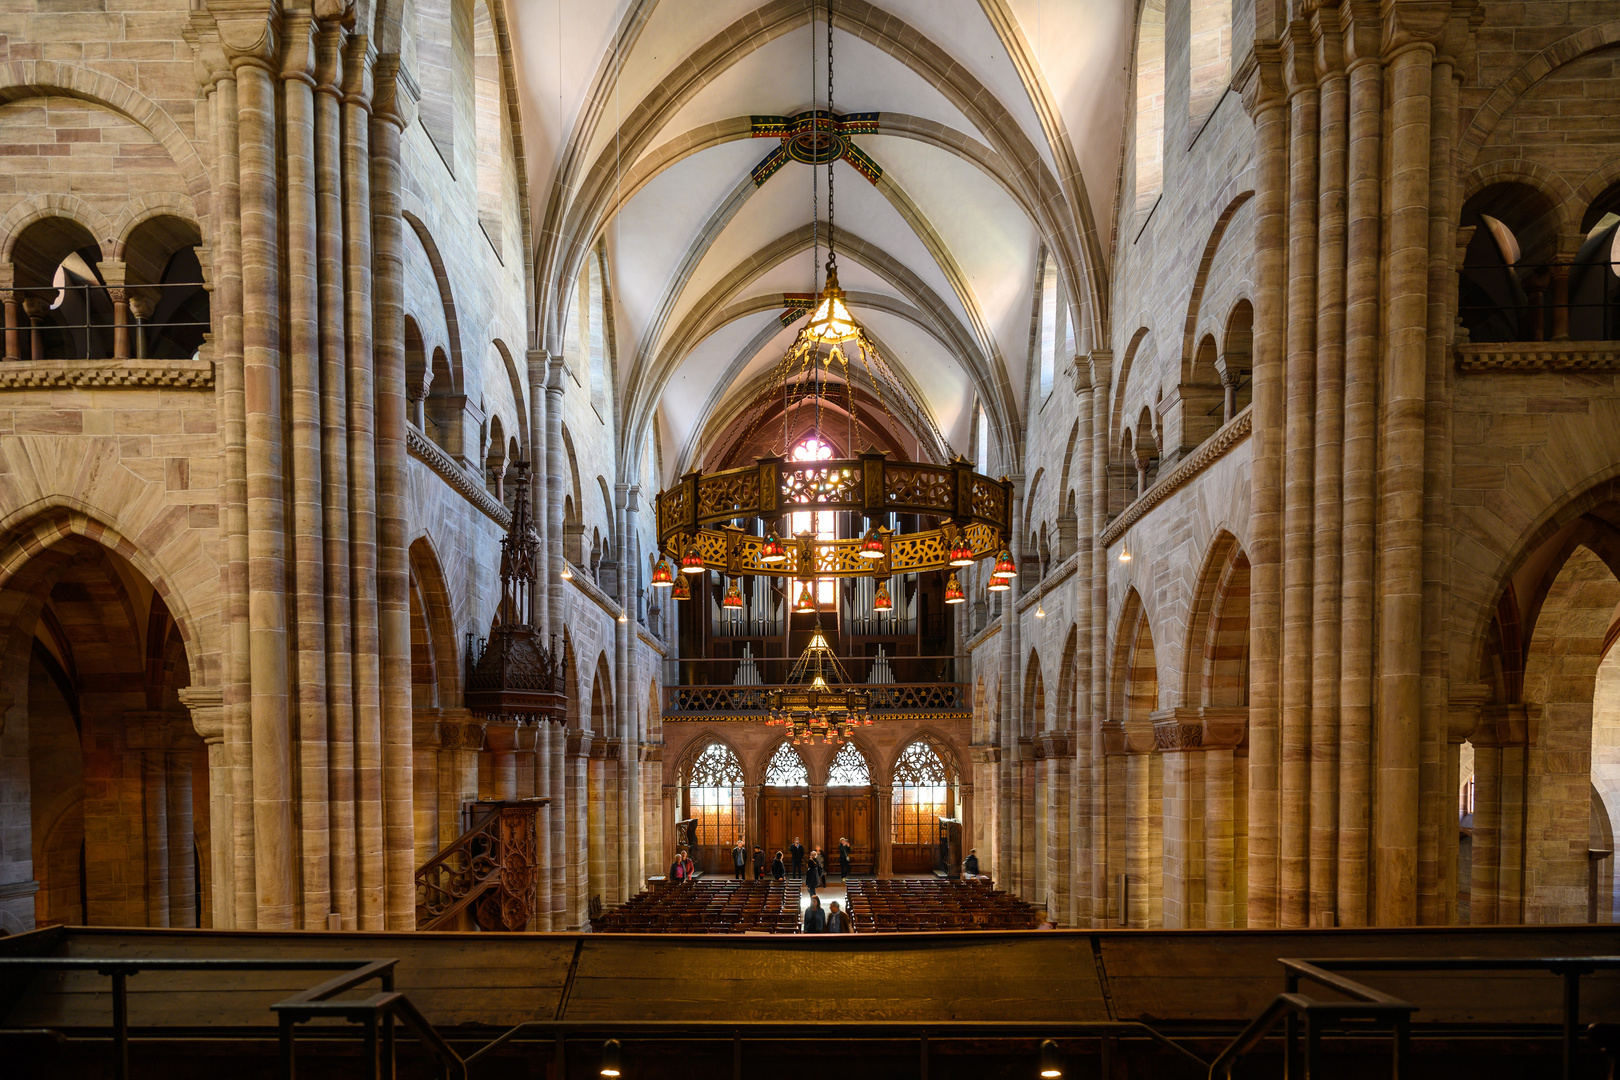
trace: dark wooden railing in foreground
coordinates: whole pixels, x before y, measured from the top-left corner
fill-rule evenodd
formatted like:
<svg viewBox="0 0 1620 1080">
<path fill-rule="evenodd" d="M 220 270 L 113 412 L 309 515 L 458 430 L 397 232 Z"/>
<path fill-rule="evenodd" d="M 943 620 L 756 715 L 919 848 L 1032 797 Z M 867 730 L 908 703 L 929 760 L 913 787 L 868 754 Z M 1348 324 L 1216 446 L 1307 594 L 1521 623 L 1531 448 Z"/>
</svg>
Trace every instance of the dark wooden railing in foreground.
<svg viewBox="0 0 1620 1080">
<path fill-rule="evenodd" d="M 1562 1030 L 1562 1080 L 1574 1080 L 1579 1040 L 1580 979 L 1598 971 L 1620 970 L 1620 956 L 1560 958 L 1411 958 L 1395 957 L 1375 958 L 1279 959 L 1285 970 L 1285 992 L 1279 995 L 1210 1066 L 1210 1080 L 1227 1080 L 1239 1060 L 1261 1043 L 1280 1020 L 1284 1025 L 1284 1076 L 1311 1079 L 1322 1066 L 1321 1037 L 1326 1031 L 1344 1027 L 1347 1022 L 1368 1021 L 1390 1025 L 1392 1040 L 1392 1078 L 1402 1080 L 1411 1075 L 1408 1066 L 1411 1017 L 1420 1007 L 1338 974 L 1342 972 L 1455 972 L 1544 971 L 1560 976 L 1564 983 Z M 1321 1001 L 1299 993 L 1301 982 L 1311 982 L 1345 996 L 1349 1001 Z M 1304 1035 L 1302 1056 L 1299 1047 L 1299 1027 Z"/>
<path fill-rule="evenodd" d="M 416 918 L 418 930 L 454 929 L 458 916 L 470 907 L 474 924 L 483 931 L 521 931 L 526 929 L 535 909 L 537 882 L 535 856 L 538 801 L 492 803 L 468 830 L 416 872 Z"/>
</svg>

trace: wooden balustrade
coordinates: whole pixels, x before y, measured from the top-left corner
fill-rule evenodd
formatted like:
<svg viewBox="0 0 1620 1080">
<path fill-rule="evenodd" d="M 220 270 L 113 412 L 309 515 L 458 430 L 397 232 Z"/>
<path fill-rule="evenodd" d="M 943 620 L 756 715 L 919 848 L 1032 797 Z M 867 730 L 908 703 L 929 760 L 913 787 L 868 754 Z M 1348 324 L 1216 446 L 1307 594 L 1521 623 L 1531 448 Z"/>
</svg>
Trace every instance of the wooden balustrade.
<svg viewBox="0 0 1620 1080">
<path fill-rule="evenodd" d="M 479 804 L 480 813 L 469 829 L 416 872 L 416 925 L 418 930 L 455 929 L 462 912 L 469 910 L 473 921 L 481 931 L 520 931 L 526 929 L 535 909 L 537 884 L 535 856 L 538 811 L 546 800 Z"/>
</svg>

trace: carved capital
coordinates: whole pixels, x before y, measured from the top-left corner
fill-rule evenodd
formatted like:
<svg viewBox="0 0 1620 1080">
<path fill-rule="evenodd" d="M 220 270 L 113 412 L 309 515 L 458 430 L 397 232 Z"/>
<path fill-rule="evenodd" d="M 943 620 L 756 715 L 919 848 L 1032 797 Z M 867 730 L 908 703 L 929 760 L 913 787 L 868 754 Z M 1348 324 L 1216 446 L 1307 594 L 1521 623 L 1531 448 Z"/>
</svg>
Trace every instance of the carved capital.
<svg viewBox="0 0 1620 1080">
<path fill-rule="evenodd" d="M 1232 85 L 1241 95 L 1245 111 L 1253 118 L 1265 109 L 1282 105 L 1285 101 L 1286 87 L 1281 46 L 1279 42 L 1257 40 L 1234 74 Z"/>
<path fill-rule="evenodd" d="M 274 75 L 278 51 L 277 32 L 281 12 L 278 0 L 210 0 L 207 6 L 214 18 L 221 45 L 233 70 L 244 65 L 258 66 Z"/>
<path fill-rule="evenodd" d="M 361 106 L 370 111 L 373 93 L 373 64 L 375 60 L 375 53 L 367 36 L 363 34 L 352 34 L 343 49 L 341 77 L 344 102 Z"/>
<path fill-rule="evenodd" d="M 1452 0 L 1382 0 L 1381 6 L 1384 34 L 1382 50 L 1386 58 L 1415 46 L 1435 50 L 1451 13 Z"/>
<path fill-rule="evenodd" d="M 1093 388 L 1106 388 L 1109 382 L 1113 360 L 1112 350 L 1106 349 L 1093 349 L 1086 359 L 1087 376 Z"/>
<path fill-rule="evenodd" d="M 192 686 L 179 690 L 177 696 L 181 704 L 189 711 L 193 728 L 206 744 L 218 744 L 223 742 L 224 716 L 222 701 L 223 696 L 221 688 Z"/>
<path fill-rule="evenodd" d="M 402 132 L 414 120 L 422 92 L 409 73 L 402 69 L 398 54 L 378 56 L 374 66 L 374 116 L 394 123 Z"/>
<path fill-rule="evenodd" d="M 1293 21 L 1280 42 L 1282 66 L 1289 97 L 1317 86 L 1316 48 L 1310 28 L 1304 21 Z"/>
<path fill-rule="evenodd" d="M 1537 740 L 1542 709 L 1538 703 L 1487 705 L 1482 707 L 1479 723 L 1471 734 L 1471 739 L 1476 745 L 1502 747 L 1530 746 Z"/>
<path fill-rule="evenodd" d="M 288 14 L 283 21 L 281 79 L 303 82 L 311 86 L 315 86 L 316 50 L 316 23 L 307 13 Z"/>
</svg>

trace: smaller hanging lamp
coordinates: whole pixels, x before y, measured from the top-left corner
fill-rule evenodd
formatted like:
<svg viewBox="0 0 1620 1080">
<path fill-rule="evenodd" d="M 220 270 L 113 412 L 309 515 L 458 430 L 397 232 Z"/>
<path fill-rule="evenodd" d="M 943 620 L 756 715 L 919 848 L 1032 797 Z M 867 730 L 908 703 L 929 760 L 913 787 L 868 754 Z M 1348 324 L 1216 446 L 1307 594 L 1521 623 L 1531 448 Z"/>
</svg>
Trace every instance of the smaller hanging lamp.
<svg viewBox="0 0 1620 1080">
<path fill-rule="evenodd" d="M 880 560 L 884 558 L 886 553 L 884 540 L 876 528 L 872 528 L 867 531 L 862 541 L 859 552 L 860 557 L 869 560 Z"/>
<path fill-rule="evenodd" d="M 1009 591 L 1011 587 L 1010 578 L 991 575 L 986 586 L 987 591 Z"/>
<path fill-rule="evenodd" d="M 703 573 L 706 569 L 702 558 L 697 549 L 696 544 L 692 542 L 687 548 L 680 561 L 680 569 L 683 574 L 694 575 Z"/>
<path fill-rule="evenodd" d="M 998 579 L 1009 579 L 1017 576 L 1017 569 L 1007 548 L 1003 548 L 997 557 L 992 576 Z"/>
<path fill-rule="evenodd" d="M 723 598 L 721 607 L 728 609 L 737 610 L 742 609 L 744 605 L 737 580 L 733 578 Z"/>
<path fill-rule="evenodd" d="M 811 612 L 816 610 L 816 605 L 808 582 L 804 582 L 799 596 L 795 602 L 794 607 L 794 612 Z"/>
<path fill-rule="evenodd" d="M 1132 557 L 1128 547 L 1128 543 L 1122 542 L 1120 553 L 1117 560 L 1122 563 L 1131 561 Z"/>
<path fill-rule="evenodd" d="M 888 589 L 886 580 L 879 580 L 872 607 L 876 611 L 890 611 L 894 606 Z"/>
<path fill-rule="evenodd" d="M 966 602 L 966 595 L 959 582 L 954 571 L 949 577 L 946 584 L 944 602 L 948 604 L 959 604 Z"/>
<path fill-rule="evenodd" d="M 960 567 L 971 565 L 975 560 L 975 554 L 972 546 L 968 543 L 965 532 L 959 532 L 950 549 L 949 556 L 949 566 Z"/>
<path fill-rule="evenodd" d="M 691 599 L 691 595 L 689 583 L 689 579 L 685 574 L 678 576 L 674 585 L 672 595 L 673 599 L 682 601 Z"/>
<path fill-rule="evenodd" d="M 777 533 L 772 529 L 761 549 L 760 561 L 767 564 L 774 564 L 785 562 L 788 556 L 783 544 Z"/>
<path fill-rule="evenodd" d="M 671 588 L 674 584 L 674 575 L 667 558 L 661 558 L 652 573 L 650 583 L 653 587 L 664 588 Z"/>
</svg>

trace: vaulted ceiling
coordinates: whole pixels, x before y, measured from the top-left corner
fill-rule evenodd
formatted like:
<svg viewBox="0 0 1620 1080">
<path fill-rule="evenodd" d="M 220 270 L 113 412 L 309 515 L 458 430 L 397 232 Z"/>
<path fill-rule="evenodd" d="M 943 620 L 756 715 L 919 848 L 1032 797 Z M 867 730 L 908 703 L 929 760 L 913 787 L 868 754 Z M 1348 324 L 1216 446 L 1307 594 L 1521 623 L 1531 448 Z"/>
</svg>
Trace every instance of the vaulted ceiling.
<svg viewBox="0 0 1620 1080">
<path fill-rule="evenodd" d="M 600 240 L 607 251 L 615 309 L 619 453 L 633 459 L 656 419 L 666 477 L 696 462 L 695 443 L 756 389 L 799 325 L 782 326 L 783 293 L 807 293 L 817 286 L 813 245 L 825 256 L 826 170 L 790 161 L 761 184 L 750 173 L 781 142 L 753 136 L 752 116 L 791 116 L 826 104 L 826 0 L 508 0 L 532 204 L 540 344 L 559 350 L 584 254 Z M 1106 325 L 1108 229 L 1113 219 L 1134 2 L 1120 0 L 834 0 L 835 108 L 839 114 L 878 113 L 877 130 L 850 139 L 881 171 L 875 181 L 842 160 L 835 166 L 840 277 L 854 311 L 911 383 L 952 449 L 967 450 L 975 395 L 987 407 L 1000 462 L 1013 458 L 1022 428 L 1037 259 L 1042 244 L 1057 258 L 1080 327 L 1076 342 L 1096 340 Z M 813 177 L 823 224 L 813 229 Z"/>
</svg>

